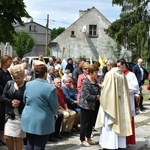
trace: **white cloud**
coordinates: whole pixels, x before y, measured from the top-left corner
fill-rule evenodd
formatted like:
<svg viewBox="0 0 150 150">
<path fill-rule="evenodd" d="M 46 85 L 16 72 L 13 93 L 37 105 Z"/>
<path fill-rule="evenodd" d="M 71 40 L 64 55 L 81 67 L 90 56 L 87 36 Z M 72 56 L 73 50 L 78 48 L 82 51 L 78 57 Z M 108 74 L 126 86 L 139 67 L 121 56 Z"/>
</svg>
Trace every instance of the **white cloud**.
<svg viewBox="0 0 150 150">
<path fill-rule="evenodd" d="M 48 15 L 49 13 L 50 23 L 50 28 L 66 27 L 66 28 L 79 18 L 79 10 L 86 10 L 89 8 L 95 7 L 97 9 L 110 21 L 114 21 L 119 17 L 120 11 L 120 7 L 116 6 L 113 7 L 111 1 L 112 0 L 54 0 L 38 0 L 34 1 L 28 0 L 24 0 L 26 7 L 27 12 L 32 16 L 34 21 L 45 26 L 46 24 L 47 13 Z M 51 20 L 55 20 L 55 22 L 53 21 Z"/>
</svg>

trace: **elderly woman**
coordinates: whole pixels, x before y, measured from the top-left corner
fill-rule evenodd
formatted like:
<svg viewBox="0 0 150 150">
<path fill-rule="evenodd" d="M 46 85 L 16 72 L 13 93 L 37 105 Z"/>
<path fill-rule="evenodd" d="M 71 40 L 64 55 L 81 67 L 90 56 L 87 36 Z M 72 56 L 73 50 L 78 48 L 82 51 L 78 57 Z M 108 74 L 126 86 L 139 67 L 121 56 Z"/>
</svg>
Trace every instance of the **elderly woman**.
<svg viewBox="0 0 150 150">
<path fill-rule="evenodd" d="M 46 81 L 47 75 L 47 68 L 46 66 L 43 62 L 40 61 L 36 62 L 34 67 L 35 79 L 29 82 L 27 82 L 23 100 L 25 104 L 25 105 L 24 109 L 22 113 L 21 124 L 22 129 L 26 132 L 27 144 L 27 150 L 44 150 L 49 137 L 49 134 L 54 132 L 55 130 L 55 115 L 59 107 L 58 99 L 56 94 L 56 90 L 54 86 Z"/>
<path fill-rule="evenodd" d="M 12 80 L 12 78 L 8 70 L 8 69 L 10 66 L 12 62 L 12 57 L 8 55 L 4 55 L 3 57 L 2 55 L 1 61 L 0 76 L 0 145 L 4 145 L 5 144 L 4 135 L 4 130 L 5 114 L 5 104 L 1 97 L 5 86 L 7 82 L 7 81 Z"/>
<path fill-rule="evenodd" d="M 80 108 L 77 107 L 78 102 L 77 99 L 77 92 L 71 87 L 72 79 L 71 77 L 67 76 L 63 79 L 63 83 L 64 83 L 62 87 L 63 92 L 65 96 L 67 104 L 69 109 L 74 110 L 76 113 L 74 124 L 74 128 L 78 130 L 79 128 L 78 129 L 78 125 L 80 118 Z"/>
<path fill-rule="evenodd" d="M 90 145 L 99 144 L 91 139 L 92 127 L 94 123 L 95 109 L 96 101 L 98 101 L 100 96 L 100 89 L 98 83 L 96 79 L 98 74 L 98 67 L 94 66 L 96 65 L 90 65 L 88 69 L 88 74 L 84 80 L 82 86 L 79 102 L 79 105 L 81 109 L 80 128 L 80 136 L 81 144 L 84 146 L 89 147 Z M 87 140 L 85 140 L 85 135 L 87 138 Z"/>
<path fill-rule="evenodd" d="M 61 79 L 62 83 L 62 86 L 64 84 L 63 80 L 67 77 L 72 77 L 72 74 L 71 74 L 69 69 L 65 69 L 64 72 L 64 74 Z"/>
<path fill-rule="evenodd" d="M 24 73 L 24 67 L 21 65 L 19 64 L 12 67 L 11 66 L 11 71 L 10 69 L 13 79 L 13 80 L 7 82 L 2 95 L 4 102 L 5 100 L 6 106 L 6 115 L 5 119 L 6 123 L 5 124 L 4 133 L 6 141 L 6 144 L 9 150 L 14 150 L 14 145 L 16 148 L 16 150 L 20 150 L 23 149 L 23 138 L 25 137 L 25 133 L 21 130 L 21 114 L 24 107 L 23 99 L 24 89 L 25 91 Z"/>
<path fill-rule="evenodd" d="M 52 66 L 48 66 L 47 68 L 48 72 L 47 75 L 47 79 L 48 83 L 52 84 L 53 83 L 55 78 L 56 78 L 56 75 L 54 73 L 54 67 Z"/>
</svg>

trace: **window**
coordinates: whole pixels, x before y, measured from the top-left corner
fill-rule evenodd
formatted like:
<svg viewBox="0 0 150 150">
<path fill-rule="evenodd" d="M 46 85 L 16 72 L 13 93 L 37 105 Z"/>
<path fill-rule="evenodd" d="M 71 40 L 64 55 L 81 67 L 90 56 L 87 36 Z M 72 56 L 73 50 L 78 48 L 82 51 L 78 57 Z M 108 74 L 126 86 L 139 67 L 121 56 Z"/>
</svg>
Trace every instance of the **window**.
<svg viewBox="0 0 150 150">
<path fill-rule="evenodd" d="M 37 30 L 37 26 L 35 24 L 34 26 L 32 25 L 29 26 L 29 31 L 32 32 L 36 32 Z"/>
<path fill-rule="evenodd" d="M 75 32 L 73 31 L 71 31 L 71 36 L 70 34 L 71 37 L 75 37 Z"/>
<path fill-rule="evenodd" d="M 71 31 L 71 35 L 74 35 L 74 31 Z"/>
<path fill-rule="evenodd" d="M 32 25 L 29 26 L 29 31 L 32 31 Z"/>
<path fill-rule="evenodd" d="M 97 25 L 89 25 L 89 36 L 92 37 L 97 37 Z"/>
<path fill-rule="evenodd" d="M 37 31 L 37 27 L 38 26 L 34 25 L 34 31 Z"/>
</svg>

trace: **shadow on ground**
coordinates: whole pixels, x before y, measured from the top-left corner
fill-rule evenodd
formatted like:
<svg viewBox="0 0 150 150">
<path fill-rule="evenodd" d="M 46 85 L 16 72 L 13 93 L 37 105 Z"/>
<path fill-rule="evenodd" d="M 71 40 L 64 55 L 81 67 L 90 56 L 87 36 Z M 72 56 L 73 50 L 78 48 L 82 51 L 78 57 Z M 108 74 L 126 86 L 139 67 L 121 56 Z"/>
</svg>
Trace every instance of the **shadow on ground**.
<svg viewBox="0 0 150 150">
<path fill-rule="evenodd" d="M 72 147 L 76 146 L 80 147 L 78 145 L 74 144 L 67 144 L 63 145 L 56 145 L 50 146 L 44 149 L 47 150 L 63 150 L 68 149 Z"/>
</svg>

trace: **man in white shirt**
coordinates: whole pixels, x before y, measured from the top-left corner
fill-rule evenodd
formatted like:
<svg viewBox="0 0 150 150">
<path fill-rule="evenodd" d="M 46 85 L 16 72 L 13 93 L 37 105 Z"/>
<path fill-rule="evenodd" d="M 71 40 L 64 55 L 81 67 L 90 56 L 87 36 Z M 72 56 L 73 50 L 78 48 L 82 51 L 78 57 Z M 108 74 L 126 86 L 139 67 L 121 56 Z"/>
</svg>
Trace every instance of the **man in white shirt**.
<svg viewBox="0 0 150 150">
<path fill-rule="evenodd" d="M 139 87 L 137 79 L 134 73 L 128 70 L 126 66 L 126 62 L 125 59 L 119 59 L 117 62 L 117 66 L 120 66 L 120 68 L 124 73 L 126 77 L 128 85 L 130 97 L 131 115 L 132 113 L 132 132 L 133 134 L 129 136 L 127 136 L 126 141 L 127 144 L 136 144 L 135 132 L 135 128 L 134 117 L 136 115 L 135 112 L 135 101 L 134 94 L 138 92 L 139 91 Z"/>
</svg>

